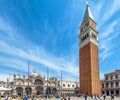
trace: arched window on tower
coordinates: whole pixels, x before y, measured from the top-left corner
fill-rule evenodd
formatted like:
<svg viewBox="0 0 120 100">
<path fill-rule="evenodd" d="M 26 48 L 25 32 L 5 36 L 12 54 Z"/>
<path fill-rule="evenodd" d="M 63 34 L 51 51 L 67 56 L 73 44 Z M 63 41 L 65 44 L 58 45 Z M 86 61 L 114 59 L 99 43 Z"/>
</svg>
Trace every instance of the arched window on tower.
<svg viewBox="0 0 120 100">
<path fill-rule="evenodd" d="M 87 33 L 87 37 L 89 37 L 89 33 Z"/>
<path fill-rule="evenodd" d="M 92 32 L 92 37 L 93 39 L 97 39 L 97 36 L 93 33 Z"/>
</svg>

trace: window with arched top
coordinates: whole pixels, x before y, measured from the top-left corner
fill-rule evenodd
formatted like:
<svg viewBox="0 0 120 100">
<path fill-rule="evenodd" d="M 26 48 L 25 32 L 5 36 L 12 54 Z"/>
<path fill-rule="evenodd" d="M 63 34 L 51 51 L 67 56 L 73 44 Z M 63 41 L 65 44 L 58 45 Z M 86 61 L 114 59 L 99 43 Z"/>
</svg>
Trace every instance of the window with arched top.
<svg viewBox="0 0 120 100">
<path fill-rule="evenodd" d="M 117 78 L 115 79 L 118 79 L 118 75 L 114 76 Z"/>
<path fill-rule="evenodd" d="M 34 83 L 36 85 L 43 85 L 43 81 L 39 79 L 36 79 Z"/>
<path fill-rule="evenodd" d="M 74 87 L 74 85 L 71 86 Z"/>
<path fill-rule="evenodd" d="M 87 37 L 89 37 L 89 33 L 87 33 Z"/>
<path fill-rule="evenodd" d="M 113 87 L 113 83 L 111 83 L 111 87 Z"/>
<path fill-rule="evenodd" d="M 104 84 L 102 84 L 102 88 L 104 88 Z"/>
<path fill-rule="evenodd" d="M 109 87 L 109 83 L 106 83 L 106 88 L 108 88 Z"/>
<path fill-rule="evenodd" d="M 70 84 L 68 84 L 68 87 L 70 87 Z"/>
<path fill-rule="evenodd" d="M 97 37 L 93 32 L 92 34 L 92 38 L 97 39 Z"/>
<path fill-rule="evenodd" d="M 108 80 L 108 76 L 106 76 L 106 80 Z"/>
<path fill-rule="evenodd" d="M 63 84 L 63 87 L 65 87 L 65 84 Z"/>
<path fill-rule="evenodd" d="M 116 87 L 119 87 L 119 82 L 117 82 L 115 83 Z"/>
<path fill-rule="evenodd" d="M 111 81 L 113 78 L 113 76 L 111 76 Z"/>
<path fill-rule="evenodd" d="M 85 40 L 87 38 L 86 34 L 85 36 Z"/>
</svg>

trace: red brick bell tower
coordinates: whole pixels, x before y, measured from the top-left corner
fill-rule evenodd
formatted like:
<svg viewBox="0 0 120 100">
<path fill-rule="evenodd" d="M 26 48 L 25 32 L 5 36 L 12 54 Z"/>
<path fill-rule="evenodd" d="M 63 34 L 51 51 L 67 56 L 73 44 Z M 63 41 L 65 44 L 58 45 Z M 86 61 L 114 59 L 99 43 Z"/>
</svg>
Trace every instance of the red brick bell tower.
<svg viewBox="0 0 120 100">
<path fill-rule="evenodd" d="M 99 65 L 98 48 L 98 33 L 96 27 L 96 23 L 93 17 L 88 4 L 87 2 L 86 6 L 86 10 L 84 15 L 83 20 L 80 27 L 80 33 L 79 37 L 80 41 L 79 58 L 79 62 L 80 76 L 80 93 L 86 94 L 86 93 L 91 95 L 100 94 L 100 82 L 99 69 Z"/>
</svg>

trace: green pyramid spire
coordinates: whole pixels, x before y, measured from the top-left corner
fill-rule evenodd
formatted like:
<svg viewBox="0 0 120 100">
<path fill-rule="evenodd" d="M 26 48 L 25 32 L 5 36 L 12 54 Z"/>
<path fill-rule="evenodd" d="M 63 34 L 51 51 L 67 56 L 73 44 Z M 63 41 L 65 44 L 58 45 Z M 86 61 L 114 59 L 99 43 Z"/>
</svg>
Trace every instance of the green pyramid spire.
<svg viewBox="0 0 120 100">
<path fill-rule="evenodd" d="M 84 22 L 90 18 L 94 21 L 94 19 L 90 10 L 90 8 L 88 2 L 86 2 L 86 9 L 83 19 L 82 24 L 84 24 Z"/>
</svg>

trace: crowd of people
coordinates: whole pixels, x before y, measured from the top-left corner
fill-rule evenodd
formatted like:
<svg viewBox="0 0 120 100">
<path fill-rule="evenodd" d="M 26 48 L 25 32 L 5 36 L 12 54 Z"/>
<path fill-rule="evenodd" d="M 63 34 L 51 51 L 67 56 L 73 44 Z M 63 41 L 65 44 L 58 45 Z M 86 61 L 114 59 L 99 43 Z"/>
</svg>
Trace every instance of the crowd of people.
<svg viewBox="0 0 120 100">
<path fill-rule="evenodd" d="M 52 98 L 56 98 L 57 97 L 49 96 L 43 97 L 37 96 L 33 96 L 35 95 L 29 96 L 25 95 L 22 97 L 23 96 L 14 97 L 7 95 L 3 98 L 0 96 L 0 100 L 14 100 L 12 99 L 17 100 L 44 100 L 42 99 L 47 100 L 49 99 L 52 100 Z M 70 96 L 66 97 L 67 96 L 60 96 L 59 99 L 62 100 L 70 100 Z"/>
<path fill-rule="evenodd" d="M 44 100 L 48 100 L 48 98 L 51 100 L 53 100 L 50 98 L 59 98 L 59 100 L 71 100 L 71 98 L 72 97 L 68 96 L 63 95 L 65 96 L 60 96 L 56 97 L 50 96 L 43 97 L 37 96 L 33 96 L 35 95 L 30 96 L 24 95 L 23 97 L 21 96 L 16 97 L 16 100 Z M 91 98 L 93 100 L 106 100 L 106 96 L 107 97 L 105 94 L 101 95 L 94 95 L 82 94 L 80 98 L 81 98 L 81 97 L 85 99 L 83 100 L 90 100 L 87 98 Z M 11 96 L 5 96 L 4 99 L 2 99 L 1 95 L 0 97 L 0 100 L 9 100 L 13 100 L 13 97 Z M 110 98 L 112 99 L 110 100 L 115 100 L 115 98 L 114 94 L 111 94 Z M 43 99 L 41 99 L 41 98 L 42 98 Z"/>
<path fill-rule="evenodd" d="M 84 96 L 84 100 L 88 100 L 88 97 L 91 97 L 91 99 L 96 100 L 106 100 L 106 95 L 105 94 L 101 95 L 92 95 L 90 96 L 86 94 L 84 94 L 83 98 Z M 116 100 L 113 98 L 115 98 L 114 94 L 111 94 L 110 96 L 111 100 Z"/>
</svg>

